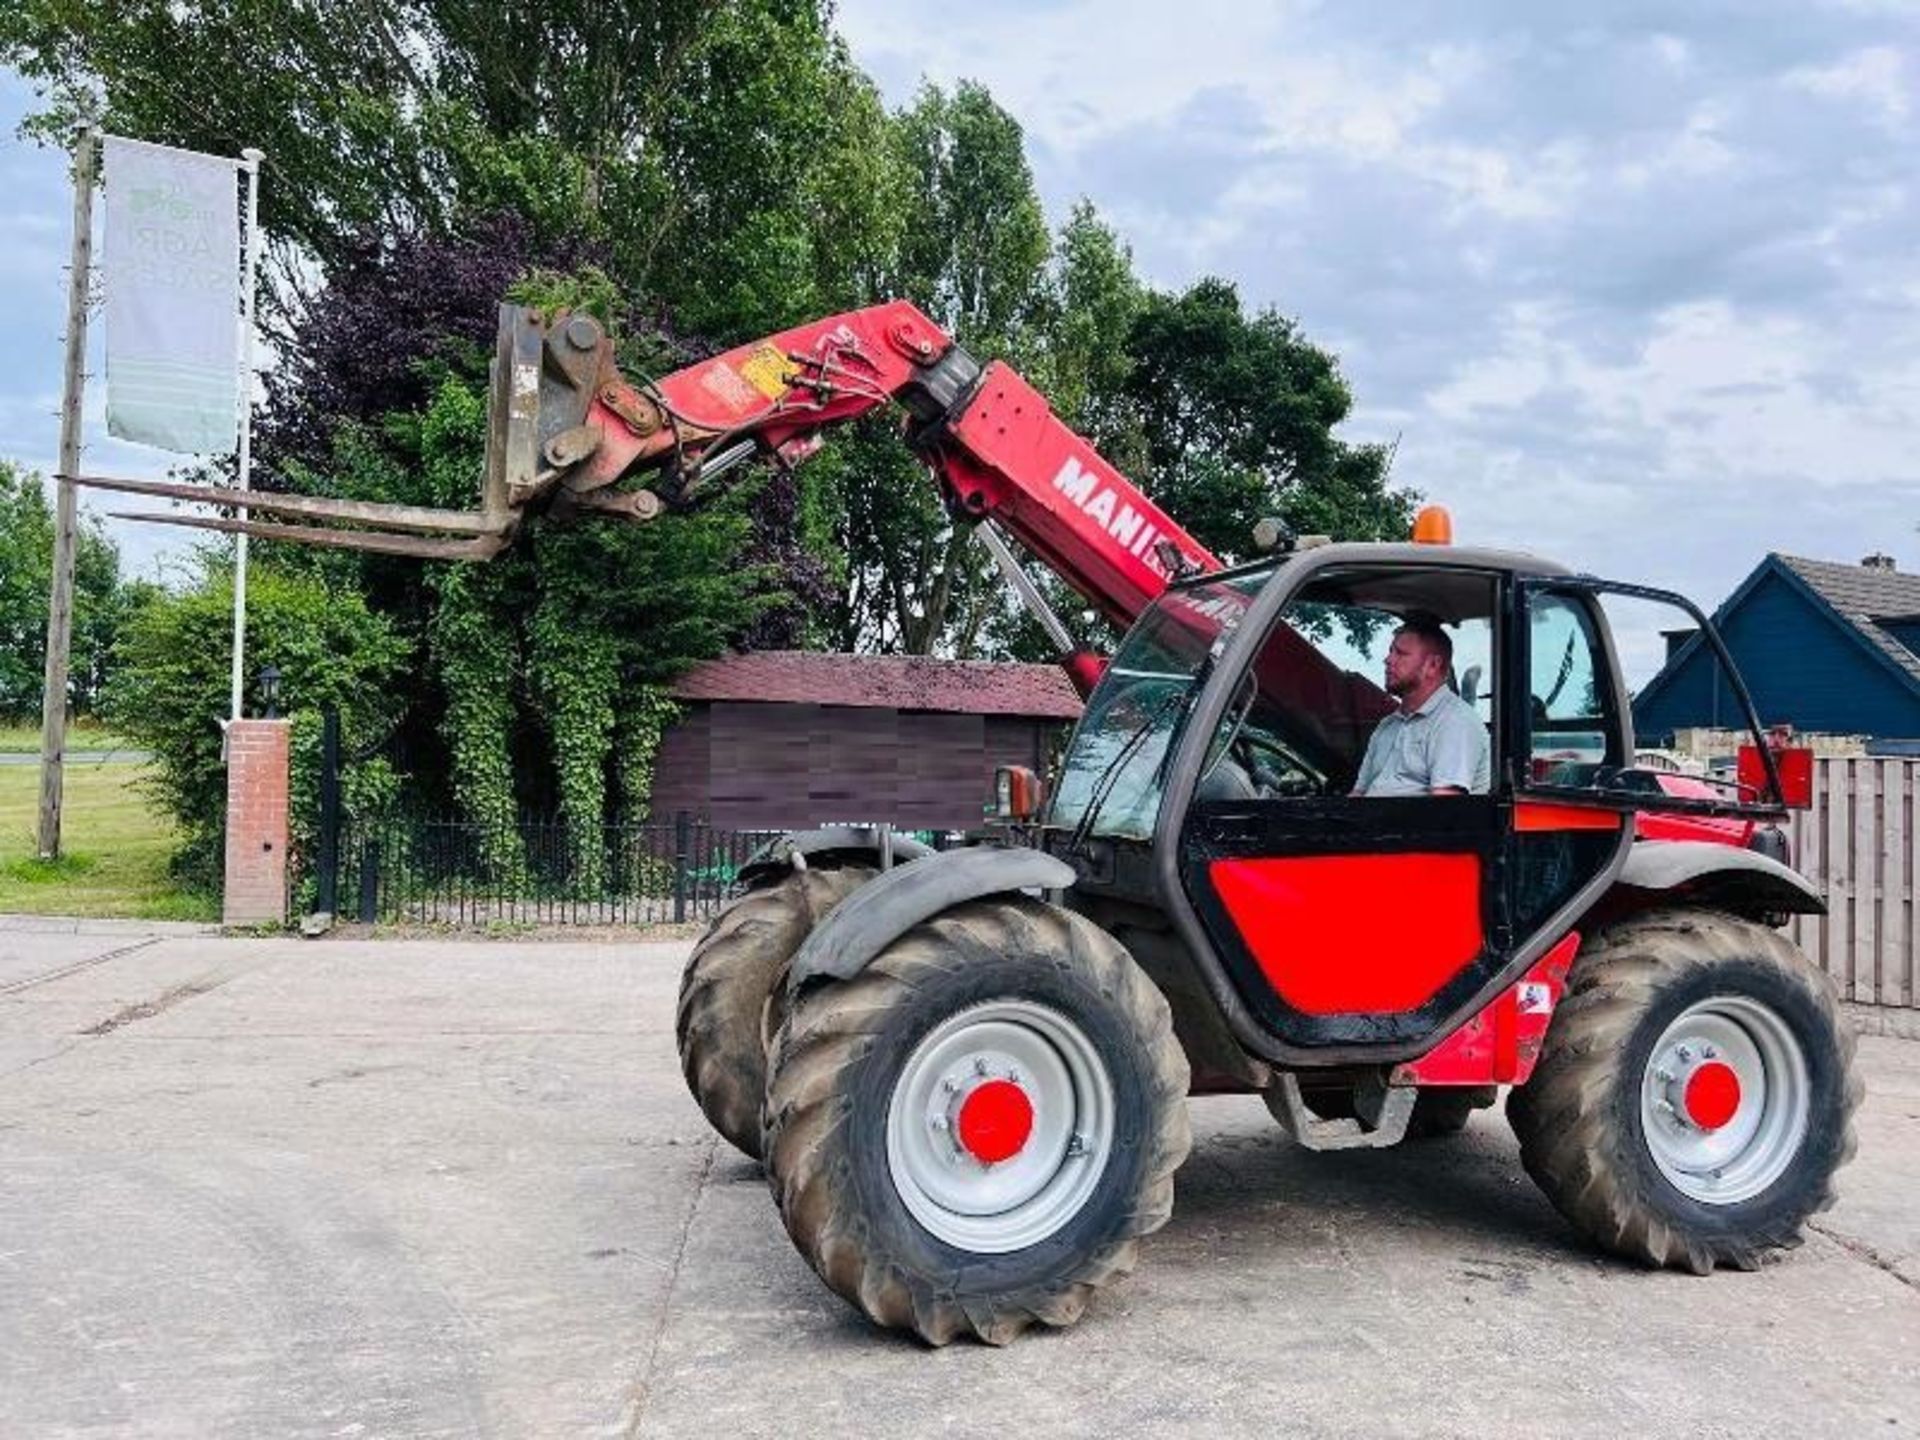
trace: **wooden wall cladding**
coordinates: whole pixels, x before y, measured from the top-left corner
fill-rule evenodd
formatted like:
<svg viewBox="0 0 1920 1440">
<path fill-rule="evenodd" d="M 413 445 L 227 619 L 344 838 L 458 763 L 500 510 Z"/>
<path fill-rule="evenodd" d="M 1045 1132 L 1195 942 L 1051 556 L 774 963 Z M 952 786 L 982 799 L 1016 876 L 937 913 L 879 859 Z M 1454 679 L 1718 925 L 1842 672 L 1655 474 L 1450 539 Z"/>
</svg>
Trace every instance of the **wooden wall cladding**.
<svg viewBox="0 0 1920 1440">
<path fill-rule="evenodd" d="M 663 740 L 653 790 L 653 813 L 659 818 L 680 810 L 705 814 L 717 828 L 801 828 L 840 821 L 889 821 L 904 829 L 967 829 L 979 826 L 997 764 L 1011 763 L 1043 768 L 1054 723 L 1018 718 L 810 704 L 726 702 L 693 705 Z"/>
</svg>

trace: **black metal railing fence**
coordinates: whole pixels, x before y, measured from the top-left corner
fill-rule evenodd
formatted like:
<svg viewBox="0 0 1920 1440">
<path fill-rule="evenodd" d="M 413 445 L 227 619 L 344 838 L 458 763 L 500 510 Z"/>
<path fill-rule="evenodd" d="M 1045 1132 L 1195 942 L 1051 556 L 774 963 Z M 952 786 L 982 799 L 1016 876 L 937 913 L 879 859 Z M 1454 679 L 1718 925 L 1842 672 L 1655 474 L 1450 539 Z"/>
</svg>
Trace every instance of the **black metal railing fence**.
<svg viewBox="0 0 1920 1440">
<path fill-rule="evenodd" d="M 684 922 L 710 918 L 732 897 L 739 871 L 751 855 L 779 832 L 718 829 L 700 817 L 681 812 L 670 819 L 580 827 L 553 818 L 527 817 L 509 829 L 450 818 L 395 814 L 368 821 L 343 818 L 316 849 L 312 908 L 362 922 L 465 926 L 496 924 L 618 926 Z"/>
</svg>

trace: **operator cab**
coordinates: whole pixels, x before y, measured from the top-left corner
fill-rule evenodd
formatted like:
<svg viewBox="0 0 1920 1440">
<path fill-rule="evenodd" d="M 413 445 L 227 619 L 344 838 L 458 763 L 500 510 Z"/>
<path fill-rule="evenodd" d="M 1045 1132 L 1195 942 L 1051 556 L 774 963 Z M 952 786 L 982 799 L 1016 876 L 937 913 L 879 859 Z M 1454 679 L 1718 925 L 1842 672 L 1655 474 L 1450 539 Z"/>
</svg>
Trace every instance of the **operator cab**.
<svg viewBox="0 0 1920 1440">
<path fill-rule="evenodd" d="M 1675 796 L 1634 770 L 1630 695 L 1600 601 L 1612 591 L 1674 602 L 1710 633 L 1706 619 L 1679 597 L 1598 583 L 1525 555 L 1429 545 L 1332 545 L 1183 581 L 1170 588 L 1127 634 L 1072 736 L 1041 838 L 1044 848 L 1075 866 L 1079 893 L 1161 910 L 1216 982 L 1223 1009 L 1254 1053 L 1297 1064 L 1409 1059 L 1527 970 L 1611 886 L 1634 840 L 1636 811 L 1670 809 L 1717 816 L 1779 817 L 1778 795 L 1709 791 Z M 1397 630 L 1417 616 L 1452 643 L 1445 701 L 1454 733 L 1477 724 L 1484 778 L 1453 793 L 1354 794 L 1374 730 L 1400 707 L 1388 691 L 1384 660 Z"/>
</svg>

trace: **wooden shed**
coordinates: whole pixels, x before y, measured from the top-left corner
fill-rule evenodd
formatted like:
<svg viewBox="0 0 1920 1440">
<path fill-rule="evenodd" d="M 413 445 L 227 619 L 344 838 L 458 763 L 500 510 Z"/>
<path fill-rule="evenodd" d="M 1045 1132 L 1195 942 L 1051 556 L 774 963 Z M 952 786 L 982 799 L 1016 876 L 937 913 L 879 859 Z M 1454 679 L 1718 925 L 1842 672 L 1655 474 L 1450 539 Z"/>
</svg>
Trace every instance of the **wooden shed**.
<svg viewBox="0 0 1920 1440">
<path fill-rule="evenodd" d="M 860 656 L 793 651 L 760 651 L 708 661 L 684 675 L 673 690 L 685 713 L 664 738 L 655 769 L 651 808 L 657 817 L 681 811 L 705 815 L 716 828 L 789 829 L 839 822 L 889 822 L 905 830 L 960 830 L 979 826 L 998 764 L 1023 764 L 1044 772 L 1053 748 L 1082 707 L 1063 671 L 1052 665 L 943 660 L 911 656 Z"/>
</svg>

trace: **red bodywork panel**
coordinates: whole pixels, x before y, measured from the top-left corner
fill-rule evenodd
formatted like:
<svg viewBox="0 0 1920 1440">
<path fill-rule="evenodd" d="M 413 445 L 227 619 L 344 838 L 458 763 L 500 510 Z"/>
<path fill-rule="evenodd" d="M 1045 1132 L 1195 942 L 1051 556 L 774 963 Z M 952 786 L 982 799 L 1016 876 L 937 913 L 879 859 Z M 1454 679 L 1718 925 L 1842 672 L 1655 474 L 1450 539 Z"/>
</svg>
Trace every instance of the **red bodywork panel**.
<svg viewBox="0 0 1920 1440">
<path fill-rule="evenodd" d="M 1749 819 L 1650 812 L 1635 815 L 1636 838 L 1647 840 L 1678 841 L 1701 841 L 1741 847 L 1748 847 L 1759 822 Z M 1664 793 L 1680 798 L 1724 800 L 1728 798 L 1726 788 L 1692 776 L 1662 773 L 1656 778 Z"/>
<path fill-rule="evenodd" d="M 1569 933 L 1515 984 L 1502 991 L 1486 1008 L 1451 1034 L 1424 1057 L 1396 1068 L 1391 1081 L 1396 1084 L 1443 1085 L 1525 1084 L 1538 1060 L 1542 1041 L 1560 999 L 1580 941 L 1578 933 Z"/>
<path fill-rule="evenodd" d="M 1624 821 L 1620 812 L 1604 809 L 1523 801 L 1516 804 L 1514 812 L 1514 829 L 1522 833 L 1551 832 L 1571 830 L 1618 830 Z"/>
<path fill-rule="evenodd" d="M 1267 981 L 1291 1008 L 1312 1015 L 1397 1013 L 1418 1008 L 1482 951 L 1480 860 L 1476 855 L 1418 853 L 1219 860 L 1210 865 L 1211 883 Z"/>
</svg>

